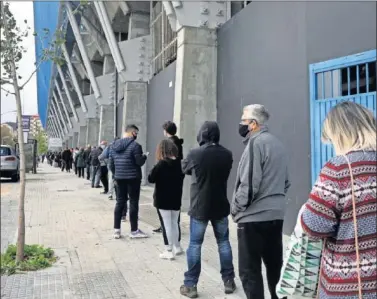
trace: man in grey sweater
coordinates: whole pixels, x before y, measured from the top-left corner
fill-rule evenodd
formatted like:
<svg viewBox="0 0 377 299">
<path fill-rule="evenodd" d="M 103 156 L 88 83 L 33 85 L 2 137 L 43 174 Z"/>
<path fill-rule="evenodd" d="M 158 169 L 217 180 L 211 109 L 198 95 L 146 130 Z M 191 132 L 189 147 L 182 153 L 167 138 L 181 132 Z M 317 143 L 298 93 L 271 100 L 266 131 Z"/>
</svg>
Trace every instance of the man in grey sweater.
<svg viewBox="0 0 377 299">
<path fill-rule="evenodd" d="M 286 204 L 285 195 L 290 185 L 287 168 L 287 159 L 284 146 L 276 137 L 269 133 L 266 123 L 270 115 L 263 105 L 254 104 L 244 107 L 241 122 L 239 126 L 239 133 L 244 138 L 245 149 L 241 157 L 237 172 L 236 183 L 231 208 L 233 219 L 238 225 L 238 231 L 239 274 L 247 299 L 264 299 L 264 293 L 261 264 L 262 259 L 266 267 L 269 290 L 273 299 L 277 298 L 275 289 L 278 282 L 283 261 L 282 230 Z"/>
</svg>

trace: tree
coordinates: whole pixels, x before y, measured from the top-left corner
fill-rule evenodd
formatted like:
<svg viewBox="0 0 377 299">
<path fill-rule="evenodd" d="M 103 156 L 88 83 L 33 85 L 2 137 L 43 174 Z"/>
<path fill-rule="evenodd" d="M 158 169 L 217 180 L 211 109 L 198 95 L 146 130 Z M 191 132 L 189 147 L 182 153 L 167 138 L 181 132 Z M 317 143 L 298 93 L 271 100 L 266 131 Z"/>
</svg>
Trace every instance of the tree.
<svg viewBox="0 0 377 299">
<path fill-rule="evenodd" d="M 2 124 L 1 127 L 1 144 L 8 145 L 13 147 L 15 144 L 14 140 L 14 136 L 12 130 L 8 125 L 4 124 Z"/>
<path fill-rule="evenodd" d="M 0 4 L 1 8 L 0 13 L 1 43 L 1 50 L 0 54 L 2 70 L 0 85 L 1 89 L 5 90 L 7 94 L 11 94 L 15 95 L 18 124 L 22 124 L 21 91 L 37 71 L 40 65 L 45 61 L 50 60 L 57 64 L 61 65 L 65 62 L 62 54 L 58 51 L 61 45 L 65 42 L 62 30 L 57 30 L 50 41 L 50 33 L 48 29 L 44 29 L 42 34 L 34 33 L 35 36 L 40 38 L 43 45 L 47 43 L 47 47 L 43 49 L 43 53 L 41 57 L 37 57 L 37 61 L 34 69 L 28 77 L 23 81 L 22 77 L 18 72 L 18 65 L 27 49 L 23 47 L 22 43 L 28 36 L 31 29 L 27 24 L 27 20 L 24 21 L 26 28 L 22 30 L 17 24 L 15 18 L 9 7 L 9 3 L 5 3 L 1 1 Z M 24 208 L 26 176 L 25 171 L 25 162 L 24 139 L 22 130 L 18 130 L 18 137 L 20 160 L 20 191 L 18 211 L 18 226 L 17 247 L 16 262 L 18 263 L 24 260 L 25 234 L 25 215 Z"/>
<path fill-rule="evenodd" d="M 47 139 L 47 137 L 43 129 L 39 128 L 38 127 L 36 134 L 34 138 L 37 140 L 38 151 L 38 155 L 42 154 L 47 152 L 48 148 Z"/>
</svg>

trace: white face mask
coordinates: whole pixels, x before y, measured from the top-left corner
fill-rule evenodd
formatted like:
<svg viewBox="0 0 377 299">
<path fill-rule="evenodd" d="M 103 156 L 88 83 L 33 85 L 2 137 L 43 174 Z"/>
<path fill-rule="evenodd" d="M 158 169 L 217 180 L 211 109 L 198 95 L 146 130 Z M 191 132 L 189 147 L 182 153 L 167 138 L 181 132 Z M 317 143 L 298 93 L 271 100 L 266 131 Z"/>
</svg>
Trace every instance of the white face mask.
<svg viewBox="0 0 377 299">
<path fill-rule="evenodd" d="M 104 149 L 105 149 L 106 146 L 105 145 L 101 145 L 101 148 Z"/>
</svg>

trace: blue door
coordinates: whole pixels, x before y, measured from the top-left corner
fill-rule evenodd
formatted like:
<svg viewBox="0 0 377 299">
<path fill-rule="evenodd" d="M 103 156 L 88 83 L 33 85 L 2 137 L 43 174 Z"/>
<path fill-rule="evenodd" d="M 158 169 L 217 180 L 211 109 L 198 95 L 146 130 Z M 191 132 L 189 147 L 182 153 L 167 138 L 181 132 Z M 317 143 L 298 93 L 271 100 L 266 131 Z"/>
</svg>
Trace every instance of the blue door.
<svg viewBox="0 0 377 299">
<path fill-rule="evenodd" d="M 337 104 L 343 101 L 352 101 L 368 108 L 376 114 L 376 50 L 373 50 L 365 52 L 309 65 L 310 73 L 310 97 L 311 131 L 311 161 L 312 183 L 313 185 L 321 169 L 328 160 L 335 155 L 332 145 L 328 145 L 321 142 L 321 137 L 322 125 L 327 113 Z"/>
</svg>

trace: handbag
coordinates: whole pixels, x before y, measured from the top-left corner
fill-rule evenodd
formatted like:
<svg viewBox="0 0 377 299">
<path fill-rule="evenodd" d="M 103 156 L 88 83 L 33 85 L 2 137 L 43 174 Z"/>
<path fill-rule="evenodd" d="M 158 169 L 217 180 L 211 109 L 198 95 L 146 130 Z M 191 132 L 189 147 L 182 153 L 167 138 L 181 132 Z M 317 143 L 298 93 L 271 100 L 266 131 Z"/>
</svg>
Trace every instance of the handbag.
<svg viewBox="0 0 377 299">
<path fill-rule="evenodd" d="M 325 241 L 319 240 L 311 240 L 302 230 L 300 226 L 300 219 L 301 209 L 295 229 L 292 235 L 291 235 L 281 273 L 280 279 L 276 287 L 276 294 L 280 299 L 287 296 L 298 295 L 304 297 L 315 298 L 319 298 L 319 292 L 321 268 L 321 261 L 322 251 L 325 245 Z M 347 156 L 344 155 L 349 167 L 351 184 L 351 191 L 353 211 L 353 217 L 355 238 L 356 256 L 356 261 L 358 277 L 358 298 L 362 299 L 361 274 L 359 249 L 357 229 L 356 204 L 354 186 L 354 179 L 351 164 Z"/>
</svg>

